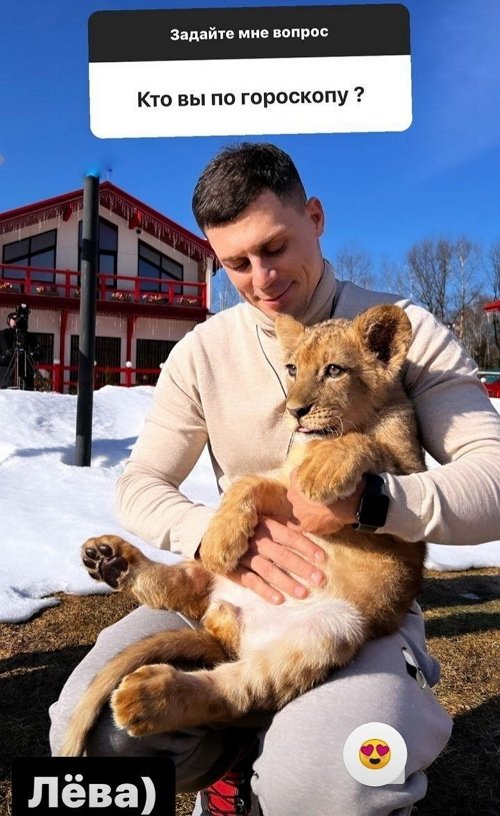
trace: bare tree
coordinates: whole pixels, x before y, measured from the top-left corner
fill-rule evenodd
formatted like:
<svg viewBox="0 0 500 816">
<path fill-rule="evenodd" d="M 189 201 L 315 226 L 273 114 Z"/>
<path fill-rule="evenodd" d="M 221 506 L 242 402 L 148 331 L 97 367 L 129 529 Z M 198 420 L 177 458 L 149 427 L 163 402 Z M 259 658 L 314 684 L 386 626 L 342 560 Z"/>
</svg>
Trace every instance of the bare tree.
<svg viewBox="0 0 500 816">
<path fill-rule="evenodd" d="M 485 366 L 491 358 L 492 346 L 491 330 L 484 312 L 485 288 L 484 275 L 481 275 L 481 254 L 479 246 L 463 236 L 455 241 L 443 238 L 439 240 L 425 239 L 411 248 L 407 255 L 408 271 L 413 298 L 424 306 L 453 331 L 466 350 L 481 366 Z M 492 268 L 496 258 L 500 278 L 500 242 L 497 254 L 490 258 Z"/>
<path fill-rule="evenodd" d="M 404 263 L 387 257 L 383 257 L 377 278 L 380 285 L 381 290 L 413 299 L 413 295 L 411 287 L 411 282 L 407 268 Z"/>
<path fill-rule="evenodd" d="M 486 299 L 480 295 L 473 303 L 461 311 L 458 328 L 452 328 L 468 353 L 482 369 L 490 367 L 493 348 L 491 327 L 484 309 Z"/>
<path fill-rule="evenodd" d="M 492 300 L 500 300 L 500 241 L 497 241 L 490 249 L 488 257 L 488 283 L 490 284 L 493 297 Z M 492 312 L 490 317 L 496 351 L 496 360 L 494 364 L 496 367 L 500 367 L 500 312 Z"/>
<path fill-rule="evenodd" d="M 449 290 L 452 271 L 453 245 L 447 239 L 425 239 L 408 250 L 407 259 L 410 285 L 414 298 L 444 323 L 449 323 L 448 304 Z"/>
<path fill-rule="evenodd" d="M 490 275 L 489 282 L 492 288 L 493 294 L 493 299 L 496 300 L 500 299 L 500 241 L 497 241 L 490 249 L 489 255 L 490 269 Z"/>
<path fill-rule="evenodd" d="M 371 257 L 367 251 L 353 244 L 349 244 L 340 249 L 336 256 L 334 256 L 333 261 L 336 277 L 340 279 L 349 281 L 361 287 L 369 288 L 373 286 L 373 265 Z"/>
<path fill-rule="evenodd" d="M 479 247 L 464 237 L 460 237 L 453 245 L 453 261 L 448 309 L 449 319 L 455 333 L 470 354 L 475 342 L 473 338 L 477 335 L 478 324 L 482 327 L 484 314 L 476 308 L 481 289 L 478 278 L 480 255 Z"/>
<path fill-rule="evenodd" d="M 241 302 L 240 295 L 229 279 L 225 270 L 221 267 L 216 272 L 213 283 L 213 295 L 212 300 L 214 311 L 220 312 Z"/>
</svg>

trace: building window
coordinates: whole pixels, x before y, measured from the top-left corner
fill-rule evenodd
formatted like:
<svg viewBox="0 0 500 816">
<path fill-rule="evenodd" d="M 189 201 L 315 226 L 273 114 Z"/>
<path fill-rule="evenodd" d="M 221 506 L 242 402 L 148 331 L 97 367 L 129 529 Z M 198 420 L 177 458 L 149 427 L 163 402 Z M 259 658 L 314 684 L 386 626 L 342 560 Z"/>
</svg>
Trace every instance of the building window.
<svg viewBox="0 0 500 816">
<path fill-rule="evenodd" d="M 39 365 L 46 364 L 52 365 L 54 358 L 54 333 L 47 333 L 35 332 L 39 347 L 40 354 L 38 362 Z"/>
<path fill-rule="evenodd" d="M 117 283 L 116 279 L 117 271 L 118 239 L 118 227 L 100 216 L 99 223 L 98 272 L 107 276 L 105 282 L 105 286 L 109 288 L 116 288 Z M 78 270 L 81 271 L 82 239 L 83 222 L 79 221 L 78 230 Z"/>
<path fill-rule="evenodd" d="M 121 338 L 117 337 L 96 336 L 95 341 L 95 359 L 97 367 L 101 369 L 95 372 L 94 384 L 95 388 L 99 388 L 105 385 L 111 384 L 116 385 L 120 385 L 120 372 L 111 371 L 110 369 L 120 367 L 121 357 Z M 79 335 L 71 335 L 70 360 L 70 365 L 78 367 L 78 357 Z M 78 378 L 78 371 L 73 371 L 71 377 L 72 382 L 76 382 Z"/>
<path fill-rule="evenodd" d="M 154 249 L 144 242 L 139 240 L 138 245 L 138 274 L 139 278 L 152 278 L 155 280 L 141 280 L 140 285 L 141 291 L 161 292 L 165 292 L 169 293 L 173 288 L 173 295 L 182 295 L 182 285 L 174 286 L 166 281 L 182 281 L 184 273 L 183 265 L 175 261 L 164 254 Z"/>
<path fill-rule="evenodd" d="M 171 351 L 177 342 L 175 341 L 144 339 L 138 339 L 136 346 L 136 369 L 157 369 L 152 373 L 141 373 L 138 371 L 136 379 L 137 384 L 150 385 L 155 385 L 160 372 L 160 366 L 168 357 Z"/>
<path fill-rule="evenodd" d="M 46 231 L 3 246 L 3 263 L 10 267 L 2 270 L 2 276 L 6 278 L 20 280 L 26 277 L 25 271 L 16 269 L 16 267 L 35 267 L 31 274 L 32 281 L 53 283 L 55 279 L 54 272 L 56 264 L 56 253 L 57 229 Z M 44 268 L 39 270 L 36 267 Z M 47 271 L 43 271 L 46 267 Z"/>
</svg>

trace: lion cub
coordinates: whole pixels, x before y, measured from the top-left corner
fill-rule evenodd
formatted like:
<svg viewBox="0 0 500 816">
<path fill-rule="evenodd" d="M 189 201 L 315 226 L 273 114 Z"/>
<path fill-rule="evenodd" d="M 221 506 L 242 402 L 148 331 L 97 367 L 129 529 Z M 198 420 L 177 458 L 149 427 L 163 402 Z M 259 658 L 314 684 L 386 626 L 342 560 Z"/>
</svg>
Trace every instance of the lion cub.
<svg viewBox="0 0 500 816">
<path fill-rule="evenodd" d="M 80 755 L 101 707 L 110 698 L 116 724 L 136 736 L 178 730 L 194 725 L 230 721 L 252 710 L 276 710 L 326 678 L 332 669 L 347 663 L 367 640 L 395 632 L 420 586 L 426 545 L 404 542 L 391 535 L 358 532 L 348 525 L 335 534 L 313 538 L 326 550 L 325 583 L 303 600 L 288 598 L 276 607 L 224 577 L 235 568 L 262 514 L 290 519 L 291 507 L 286 497 L 290 471 L 296 467 L 299 487 L 311 499 L 328 503 L 351 494 L 364 473 L 408 474 L 425 468 L 412 407 L 402 387 L 402 369 L 412 336 L 410 323 L 403 309 L 388 304 L 370 309 L 353 320 L 333 319 L 306 329 L 292 317 L 282 315 L 276 319 L 276 332 L 284 352 L 288 377 L 287 409 L 295 432 L 291 449 L 283 468 L 266 474 L 244 476 L 227 491 L 201 542 L 201 564 L 193 559 L 174 566 L 153 563 L 136 548 L 114 535 L 90 539 L 83 545 L 83 560 L 92 576 L 119 590 L 130 589 L 140 601 L 156 608 L 172 608 L 202 623 L 203 628 L 155 634 L 129 647 L 113 659 L 90 684 L 71 721 L 61 755 Z"/>
</svg>

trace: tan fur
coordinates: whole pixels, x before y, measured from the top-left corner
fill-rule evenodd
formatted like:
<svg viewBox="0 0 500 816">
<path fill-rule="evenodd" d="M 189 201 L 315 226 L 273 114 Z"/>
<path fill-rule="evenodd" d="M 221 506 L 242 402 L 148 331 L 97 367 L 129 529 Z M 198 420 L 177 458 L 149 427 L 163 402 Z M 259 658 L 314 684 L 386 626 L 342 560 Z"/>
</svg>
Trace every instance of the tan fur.
<svg viewBox="0 0 500 816">
<path fill-rule="evenodd" d="M 79 755 L 102 705 L 110 697 L 116 724 L 136 736 L 235 719 L 252 710 L 276 710 L 323 680 L 332 669 L 349 662 L 367 639 L 395 632 L 420 586 L 426 545 L 404 542 L 390 535 L 357 533 L 349 525 L 331 536 L 310 536 L 326 550 L 325 584 L 300 601 L 289 598 L 275 607 L 223 577 L 235 569 L 262 514 L 288 519 L 292 513 L 286 494 L 290 472 L 295 467 L 302 491 L 311 499 L 328 503 L 351 495 L 364 473 L 390 472 L 404 474 L 425 470 L 412 407 L 403 390 L 401 372 L 411 340 L 411 326 L 403 309 L 390 305 L 370 309 L 352 321 L 337 319 L 306 329 L 290 316 L 277 317 L 276 330 L 290 369 L 287 408 L 301 419 L 291 418 L 292 429 L 305 428 L 309 433 L 297 432 L 289 456 L 280 471 L 243 477 L 228 490 L 201 543 L 201 564 L 192 561 L 173 567 L 153 563 L 124 540 L 109 536 L 89 540 L 83 547 L 83 559 L 91 574 L 118 589 L 129 588 L 141 601 L 152 606 L 175 609 L 203 623 L 205 629 L 159 634 L 126 649 L 102 670 L 85 694 L 71 722 L 62 755 Z M 191 663 L 192 672 L 178 661 Z"/>
</svg>

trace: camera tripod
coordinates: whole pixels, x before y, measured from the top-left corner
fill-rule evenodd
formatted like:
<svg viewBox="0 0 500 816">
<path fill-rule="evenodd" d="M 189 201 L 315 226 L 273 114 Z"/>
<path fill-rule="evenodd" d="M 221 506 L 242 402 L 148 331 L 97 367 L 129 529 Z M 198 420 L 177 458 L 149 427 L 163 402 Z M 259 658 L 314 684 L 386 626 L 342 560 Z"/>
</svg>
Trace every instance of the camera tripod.
<svg viewBox="0 0 500 816">
<path fill-rule="evenodd" d="M 36 368 L 34 359 L 30 352 L 17 343 L 12 350 L 12 356 L 6 369 L 4 377 L 0 387 L 15 390 L 34 390 L 35 383 L 42 386 L 41 390 L 46 390 L 46 385 L 44 380 Z"/>
</svg>

